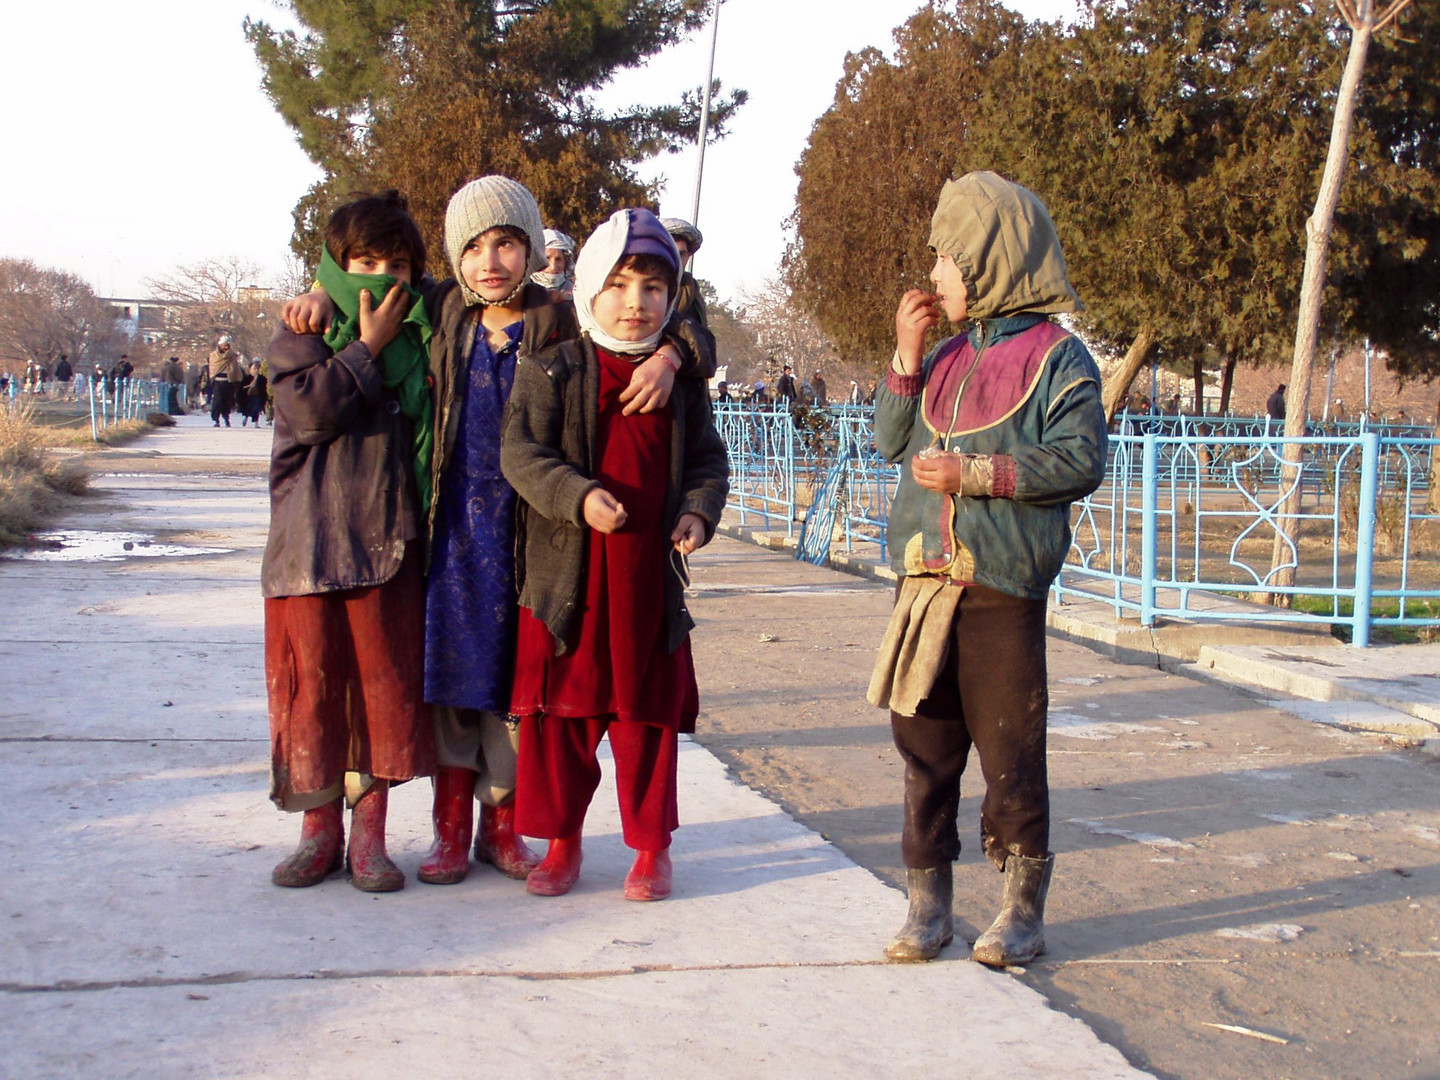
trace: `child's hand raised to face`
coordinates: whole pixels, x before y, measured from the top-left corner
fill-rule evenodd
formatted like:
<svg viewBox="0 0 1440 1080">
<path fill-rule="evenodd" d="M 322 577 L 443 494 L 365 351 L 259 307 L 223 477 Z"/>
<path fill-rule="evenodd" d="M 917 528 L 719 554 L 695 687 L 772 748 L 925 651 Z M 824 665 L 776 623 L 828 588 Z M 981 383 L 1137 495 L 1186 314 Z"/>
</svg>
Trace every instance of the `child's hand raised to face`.
<svg viewBox="0 0 1440 1080">
<path fill-rule="evenodd" d="M 602 488 L 595 488 L 588 493 L 582 507 L 584 519 L 588 525 L 599 532 L 607 534 L 617 532 L 625 523 L 628 516 L 622 504 Z"/>
<path fill-rule="evenodd" d="M 670 537 L 675 548 L 683 555 L 691 554 L 705 543 L 705 522 L 698 514 L 686 513 L 680 517 Z"/>
<path fill-rule="evenodd" d="M 380 353 L 398 334 L 408 312 L 412 297 L 397 284 L 391 287 L 379 307 L 372 310 L 371 296 L 368 289 L 360 290 L 358 315 L 360 332 L 359 339 L 370 350 L 372 357 L 378 357 Z"/>
<path fill-rule="evenodd" d="M 913 375 L 920 372 L 924 355 L 924 336 L 937 323 L 939 316 L 935 308 L 937 296 L 917 288 L 907 291 L 901 299 L 896 315 L 897 351 L 900 364 L 905 374 Z"/>
</svg>

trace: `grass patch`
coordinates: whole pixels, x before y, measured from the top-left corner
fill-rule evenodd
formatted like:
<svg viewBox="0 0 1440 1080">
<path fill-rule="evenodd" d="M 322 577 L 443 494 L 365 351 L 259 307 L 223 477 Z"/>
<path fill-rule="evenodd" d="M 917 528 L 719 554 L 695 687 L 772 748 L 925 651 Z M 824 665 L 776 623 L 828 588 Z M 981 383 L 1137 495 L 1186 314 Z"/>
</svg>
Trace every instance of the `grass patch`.
<svg viewBox="0 0 1440 1080">
<path fill-rule="evenodd" d="M 61 507 L 66 497 L 84 494 L 88 489 L 88 470 L 83 462 L 75 457 L 54 458 L 46 450 L 56 444 L 51 435 L 33 422 L 29 409 L 0 410 L 0 548 L 28 544 L 34 532 L 45 524 Z"/>
<path fill-rule="evenodd" d="M 1421 626 L 1371 626 L 1371 643 L 1409 644 L 1434 642 L 1440 635 L 1440 628 Z M 1344 618 L 1352 617 L 1354 612 L 1354 600 L 1348 597 L 1332 598 L 1318 595 L 1300 594 L 1293 597 L 1292 610 L 1313 614 L 1329 616 L 1335 613 Z M 1405 602 L 1405 616 L 1417 618 L 1440 618 L 1440 601 L 1420 599 Z M 1386 597 L 1372 600 L 1370 611 L 1372 618 L 1397 618 L 1401 611 L 1400 602 L 1397 598 Z M 1332 623 L 1331 634 L 1346 643 L 1352 642 L 1352 626 Z"/>
</svg>

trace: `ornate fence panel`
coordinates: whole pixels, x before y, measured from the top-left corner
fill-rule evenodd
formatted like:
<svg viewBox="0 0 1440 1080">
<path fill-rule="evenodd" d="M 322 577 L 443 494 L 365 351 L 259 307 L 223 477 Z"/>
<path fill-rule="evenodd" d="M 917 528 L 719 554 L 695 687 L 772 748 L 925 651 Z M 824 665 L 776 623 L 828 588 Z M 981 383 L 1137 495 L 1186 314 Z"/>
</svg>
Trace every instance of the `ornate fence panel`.
<svg viewBox="0 0 1440 1080">
<path fill-rule="evenodd" d="M 1298 440 L 1281 437 L 1279 423 L 1262 418 L 1122 416 L 1110 441 L 1111 464 L 1101 489 L 1073 506 L 1071 551 L 1054 589 L 1055 597 L 1100 600 L 1150 626 L 1158 617 L 1346 624 L 1356 645 L 1368 644 L 1371 626 L 1440 626 L 1440 508 L 1432 499 L 1429 480 L 1437 442 L 1420 426 L 1327 425 Z M 822 563 L 837 540 L 887 558 L 885 531 L 900 469 L 880 459 L 873 442 L 873 409 L 848 406 L 829 410 L 829 425 L 818 440 L 812 416 L 804 434 L 796 430 L 787 411 L 734 405 L 717 407 L 717 419 L 732 456 L 732 506 L 742 517 L 783 518 L 789 533 L 798 507 L 809 506 L 799 556 Z M 1283 496 L 1297 486 L 1301 493 L 1298 543 L 1282 539 L 1282 565 L 1296 568 L 1297 584 L 1279 588 L 1271 565 Z M 1274 594 L 1286 595 L 1296 606 L 1243 605 L 1232 601 Z M 1301 447 L 1299 470 L 1288 469 L 1282 457 L 1290 443 Z"/>
<path fill-rule="evenodd" d="M 787 408 L 771 406 L 754 406 L 748 403 L 732 402 L 714 406 L 716 425 L 728 448 L 730 467 L 730 504 L 737 512 L 742 525 L 757 517 L 767 525 L 783 522 L 787 535 L 793 535 L 797 502 L 796 471 L 797 434 Z"/>
</svg>

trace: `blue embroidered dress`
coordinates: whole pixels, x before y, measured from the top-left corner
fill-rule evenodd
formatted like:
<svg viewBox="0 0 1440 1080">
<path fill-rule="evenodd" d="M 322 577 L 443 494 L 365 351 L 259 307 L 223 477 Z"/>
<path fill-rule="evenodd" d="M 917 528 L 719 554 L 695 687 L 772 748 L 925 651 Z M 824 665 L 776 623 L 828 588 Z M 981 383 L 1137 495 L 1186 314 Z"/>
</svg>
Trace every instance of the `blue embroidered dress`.
<svg viewBox="0 0 1440 1080">
<path fill-rule="evenodd" d="M 508 709 L 516 632 L 517 608 L 514 580 L 514 491 L 502 475 L 499 462 L 502 415 L 513 384 L 517 346 L 523 324 L 520 320 L 506 328 L 507 344 L 496 354 L 484 329 L 477 321 L 453 455 L 440 481 L 426 603 L 425 698 L 428 703 L 505 713 Z"/>
</svg>

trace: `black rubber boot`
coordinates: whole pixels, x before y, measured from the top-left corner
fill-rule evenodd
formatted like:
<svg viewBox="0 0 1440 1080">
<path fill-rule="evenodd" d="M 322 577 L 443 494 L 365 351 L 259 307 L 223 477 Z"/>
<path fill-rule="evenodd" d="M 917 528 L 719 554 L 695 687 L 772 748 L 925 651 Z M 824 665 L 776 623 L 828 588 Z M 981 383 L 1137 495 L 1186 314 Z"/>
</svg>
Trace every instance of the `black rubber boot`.
<svg viewBox="0 0 1440 1080">
<path fill-rule="evenodd" d="M 907 868 L 907 883 L 909 906 L 907 918 L 901 930 L 884 951 L 889 960 L 900 962 L 924 962 L 932 959 L 953 939 L 953 864 L 946 863 L 940 867 L 925 869 Z"/>
<path fill-rule="evenodd" d="M 1001 911 L 993 923 L 975 943 L 972 958 L 983 964 L 999 967 L 1027 963 L 1044 952 L 1043 922 L 1045 901 L 1054 861 L 1053 854 L 1040 859 L 1011 855 L 1006 860 L 1004 901 Z"/>
</svg>

